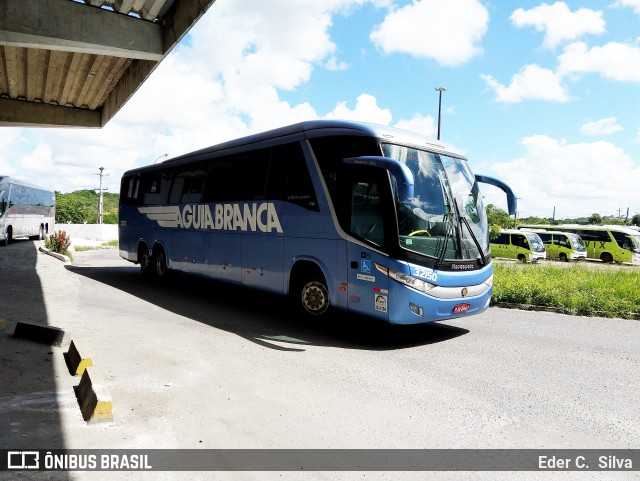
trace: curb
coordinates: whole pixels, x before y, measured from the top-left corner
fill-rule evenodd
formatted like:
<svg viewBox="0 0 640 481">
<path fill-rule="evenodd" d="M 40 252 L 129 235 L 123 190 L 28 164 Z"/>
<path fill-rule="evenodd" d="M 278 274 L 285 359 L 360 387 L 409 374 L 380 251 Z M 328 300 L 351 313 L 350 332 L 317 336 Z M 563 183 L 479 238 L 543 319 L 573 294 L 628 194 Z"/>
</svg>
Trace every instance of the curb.
<svg viewBox="0 0 640 481">
<path fill-rule="evenodd" d="M 81 375 L 80 383 L 73 387 L 84 421 L 92 423 L 96 422 L 113 421 L 112 407 L 113 407 L 112 399 L 106 384 L 93 366 L 93 360 L 89 357 L 83 357 L 76 341 L 72 341 L 67 352 L 63 354 L 71 375 L 76 376 Z"/>
<path fill-rule="evenodd" d="M 40 252 L 42 252 L 53 257 L 65 262 L 66 263 L 71 263 L 70 258 L 62 254 L 56 253 L 44 247 L 39 247 Z"/>
<path fill-rule="evenodd" d="M 68 368 L 71 375 L 75 376 L 78 375 L 82 375 L 87 367 L 92 367 L 93 363 L 91 358 L 83 358 L 81 354 L 76 341 L 71 341 L 68 352 L 64 353 L 64 357 Z"/>
<path fill-rule="evenodd" d="M 84 420 L 88 422 L 92 422 L 113 421 L 111 397 L 105 383 L 97 373 L 93 367 L 87 367 L 84 371 L 80 382 L 78 386 L 74 386 L 74 390 L 79 403 L 81 412 Z"/>
<path fill-rule="evenodd" d="M 41 343 L 60 347 L 67 342 L 69 337 L 63 329 L 53 326 L 41 325 L 22 322 L 18 322 L 15 327 L 13 335 L 14 337 Z"/>
<path fill-rule="evenodd" d="M 542 306 L 523 304 L 500 302 L 495 302 L 491 301 L 490 307 L 496 307 L 508 309 L 516 309 L 530 311 L 548 312 L 573 316 L 594 317 L 614 318 L 632 320 L 640 320 L 640 313 L 619 313 L 597 312 L 595 314 L 591 314 L 576 312 L 572 312 L 568 309 L 559 308 L 548 306 Z"/>
</svg>

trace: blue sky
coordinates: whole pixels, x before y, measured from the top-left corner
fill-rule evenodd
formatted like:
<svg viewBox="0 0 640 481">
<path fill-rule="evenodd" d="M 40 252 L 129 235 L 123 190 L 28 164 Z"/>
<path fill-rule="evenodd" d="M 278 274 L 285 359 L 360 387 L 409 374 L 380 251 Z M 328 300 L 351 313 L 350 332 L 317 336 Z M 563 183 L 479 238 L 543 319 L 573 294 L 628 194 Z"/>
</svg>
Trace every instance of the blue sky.
<svg viewBox="0 0 640 481">
<path fill-rule="evenodd" d="M 519 217 L 552 215 L 554 207 L 558 218 L 598 214 L 640 214 L 640 0 L 538 2 L 534 1 L 436 0 L 393 1 L 389 0 L 218 0 L 108 125 L 101 130 L 0 128 L 0 171 L 66 192 L 97 186 L 98 166 L 106 167 L 105 183 L 114 193 L 124 170 L 151 163 L 165 152 L 171 157 L 237 137 L 304 120 L 323 118 L 343 118 L 399 126 L 436 137 L 438 97 L 435 87 L 444 86 L 441 141 L 468 156 L 474 172 L 496 176 L 510 184 L 519 196 Z M 486 200 L 504 208 L 506 204 L 496 191 L 485 189 Z"/>
</svg>

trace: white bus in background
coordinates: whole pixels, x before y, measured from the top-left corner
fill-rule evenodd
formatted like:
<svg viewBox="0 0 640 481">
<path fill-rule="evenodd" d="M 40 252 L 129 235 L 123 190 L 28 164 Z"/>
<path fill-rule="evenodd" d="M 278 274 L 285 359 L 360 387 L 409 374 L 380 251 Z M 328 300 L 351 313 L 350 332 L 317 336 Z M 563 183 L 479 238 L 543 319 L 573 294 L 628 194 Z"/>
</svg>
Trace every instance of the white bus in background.
<svg viewBox="0 0 640 481">
<path fill-rule="evenodd" d="M 55 192 L 6 176 L 0 176 L 0 245 L 6 245 L 16 237 L 29 237 L 33 239 L 44 239 L 45 235 L 54 230 L 55 216 Z"/>
</svg>

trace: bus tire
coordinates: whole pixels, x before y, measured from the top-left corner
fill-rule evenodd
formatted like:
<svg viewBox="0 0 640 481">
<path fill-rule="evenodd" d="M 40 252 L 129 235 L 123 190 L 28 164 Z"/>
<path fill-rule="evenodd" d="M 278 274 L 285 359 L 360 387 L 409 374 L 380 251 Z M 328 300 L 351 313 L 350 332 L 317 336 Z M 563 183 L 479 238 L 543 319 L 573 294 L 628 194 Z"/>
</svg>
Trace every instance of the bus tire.
<svg viewBox="0 0 640 481">
<path fill-rule="evenodd" d="M 7 246 L 12 240 L 12 228 L 9 226 L 6 230 L 4 239 L 2 242 L 4 246 Z"/>
<path fill-rule="evenodd" d="M 138 259 L 140 265 L 142 274 L 150 277 L 153 273 L 153 267 L 152 258 L 148 251 L 147 247 L 143 245 L 139 246 Z"/>
<path fill-rule="evenodd" d="M 316 279 L 310 279 L 301 286 L 300 295 L 300 302 L 302 307 L 306 313 L 312 316 L 320 316 L 328 310 L 329 306 L 329 298 L 327 286 L 324 280 Z"/>
<path fill-rule="evenodd" d="M 32 240 L 44 240 L 44 227 L 41 225 L 40 225 L 38 234 L 34 236 L 30 236 L 29 239 Z"/>
<path fill-rule="evenodd" d="M 159 278 L 163 278 L 167 275 L 168 271 L 166 260 L 166 256 L 163 247 L 155 247 L 152 258 L 152 269 L 155 276 Z"/>
<path fill-rule="evenodd" d="M 604 253 L 602 253 L 600 257 L 603 263 L 609 263 L 613 262 L 613 257 L 610 253 L 606 252 Z"/>
<path fill-rule="evenodd" d="M 310 318 L 320 318 L 328 312 L 330 305 L 329 294 L 326 280 L 318 268 L 312 269 L 305 268 L 302 270 L 298 270 L 294 275 L 290 296 L 294 309 L 301 314 Z"/>
<path fill-rule="evenodd" d="M 517 258 L 519 262 L 526 263 L 526 258 L 523 254 L 519 254 Z"/>
<path fill-rule="evenodd" d="M 568 262 L 568 258 L 566 254 L 567 253 L 560 253 L 559 256 L 559 260 L 562 262 Z"/>
</svg>

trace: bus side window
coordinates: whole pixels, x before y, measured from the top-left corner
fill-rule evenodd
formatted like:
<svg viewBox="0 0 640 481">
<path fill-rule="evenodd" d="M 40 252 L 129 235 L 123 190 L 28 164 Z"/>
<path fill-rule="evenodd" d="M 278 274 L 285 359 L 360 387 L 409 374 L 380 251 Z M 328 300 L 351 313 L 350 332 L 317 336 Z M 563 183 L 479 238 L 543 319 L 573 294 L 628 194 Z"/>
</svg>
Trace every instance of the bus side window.
<svg viewBox="0 0 640 481">
<path fill-rule="evenodd" d="M 357 182 L 352 185 L 351 200 L 351 230 L 354 234 L 375 244 L 383 247 L 385 243 L 383 215 L 378 187 L 378 184 L 373 182 Z"/>
<path fill-rule="evenodd" d="M 180 198 L 180 203 L 197 203 L 201 201 L 204 186 L 205 176 L 204 172 L 191 172 L 183 174 L 182 178 L 182 190 Z"/>
<path fill-rule="evenodd" d="M 244 166 L 247 162 L 247 158 L 245 154 L 240 155 L 219 157 L 209 161 L 208 172 L 205 183 L 202 199 L 203 202 L 226 202 L 241 201 L 245 200 L 245 191 L 247 183 L 246 170 Z"/>
<path fill-rule="evenodd" d="M 552 243 L 552 234 L 542 233 L 538 233 L 539 236 L 543 242 L 543 244 L 548 245 L 549 245 L 556 241 L 554 240 Z"/>
<path fill-rule="evenodd" d="M 509 243 L 509 234 L 501 233 L 497 238 L 492 241 L 493 244 L 508 245 Z"/>
<path fill-rule="evenodd" d="M 140 203 L 138 197 L 140 178 L 138 175 L 133 175 L 131 176 L 127 176 L 122 178 L 121 189 L 122 194 L 121 198 L 121 202 L 126 205 L 135 205 Z"/>
<path fill-rule="evenodd" d="M 314 211 L 319 211 L 317 200 L 316 196 L 303 152 L 299 142 L 272 147 L 271 159 L 267 185 L 267 198 L 286 201 Z"/>
</svg>

